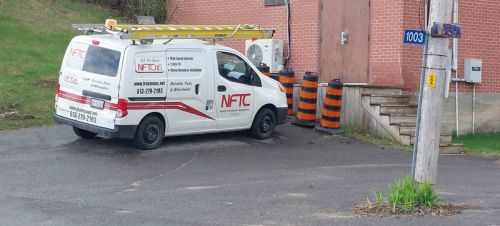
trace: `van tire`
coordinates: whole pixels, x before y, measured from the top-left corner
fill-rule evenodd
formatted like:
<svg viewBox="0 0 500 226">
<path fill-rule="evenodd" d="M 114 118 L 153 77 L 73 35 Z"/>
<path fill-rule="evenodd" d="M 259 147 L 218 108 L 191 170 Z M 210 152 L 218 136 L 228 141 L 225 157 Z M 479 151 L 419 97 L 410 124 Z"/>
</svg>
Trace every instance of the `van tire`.
<svg viewBox="0 0 500 226">
<path fill-rule="evenodd" d="M 156 116 L 152 115 L 142 120 L 136 132 L 135 136 L 133 140 L 134 146 L 139 149 L 145 150 L 149 150 L 158 148 L 161 144 L 163 140 L 165 132 L 165 126 L 162 120 Z"/>
<path fill-rule="evenodd" d="M 92 132 L 75 127 L 73 127 L 73 130 L 76 135 L 81 138 L 86 139 L 91 139 L 96 137 L 97 135 L 97 133 Z"/>
<path fill-rule="evenodd" d="M 258 112 L 258 113 L 254 119 L 251 129 L 251 134 L 257 139 L 263 140 L 266 139 L 270 138 L 273 134 L 276 126 L 276 115 L 271 109 L 265 108 Z"/>
</svg>

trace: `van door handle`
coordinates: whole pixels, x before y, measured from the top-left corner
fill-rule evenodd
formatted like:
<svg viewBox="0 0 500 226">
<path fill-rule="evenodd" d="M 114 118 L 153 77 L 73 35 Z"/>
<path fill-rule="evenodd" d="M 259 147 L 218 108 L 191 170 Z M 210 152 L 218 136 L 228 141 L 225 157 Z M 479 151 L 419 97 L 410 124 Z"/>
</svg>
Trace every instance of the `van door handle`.
<svg viewBox="0 0 500 226">
<path fill-rule="evenodd" d="M 198 95 L 199 93 L 199 86 L 201 85 L 197 84 L 195 86 L 195 94 Z"/>
<path fill-rule="evenodd" d="M 222 85 L 220 85 L 217 87 L 217 91 L 220 92 L 225 92 L 226 91 L 226 87 Z"/>
<path fill-rule="evenodd" d="M 213 107 L 213 100 L 207 100 L 206 105 L 205 111 L 206 109 L 207 111 L 212 109 Z"/>
</svg>

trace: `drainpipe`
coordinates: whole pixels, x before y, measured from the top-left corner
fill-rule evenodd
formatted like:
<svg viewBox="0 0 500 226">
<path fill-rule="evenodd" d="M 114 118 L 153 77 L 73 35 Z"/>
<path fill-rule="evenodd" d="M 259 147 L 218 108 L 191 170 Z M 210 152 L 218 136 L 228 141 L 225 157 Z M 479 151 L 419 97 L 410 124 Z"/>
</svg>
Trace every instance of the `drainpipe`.
<svg viewBox="0 0 500 226">
<path fill-rule="evenodd" d="M 285 58 L 284 67 L 286 68 L 288 64 L 291 57 L 291 5 L 290 1 L 292 0 L 285 0 L 287 16 L 287 39 L 288 45 L 287 52 L 287 56 L 285 56 Z"/>
<path fill-rule="evenodd" d="M 473 93 L 472 102 L 473 100 L 472 107 L 472 133 L 475 134 L 475 117 L 476 101 L 476 85 L 474 82 L 473 87 Z"/>
<path fill-rule="evenodd" d="M 458 74 L 458 39 L 454 37 L 453 42 L 453 61 L 452 68 L 455 72 L 455 103 L 456 129 L 456 133 L 457 137 L 459 133 L 459 105 L 458 107 L 459 101 L 459 91 L 458 87 L 459 83 Z M 459 15 L 458 0 L 454 0 L 453 17 L 453 22 L 458 24 L 459 20 Z"/>
</svg>

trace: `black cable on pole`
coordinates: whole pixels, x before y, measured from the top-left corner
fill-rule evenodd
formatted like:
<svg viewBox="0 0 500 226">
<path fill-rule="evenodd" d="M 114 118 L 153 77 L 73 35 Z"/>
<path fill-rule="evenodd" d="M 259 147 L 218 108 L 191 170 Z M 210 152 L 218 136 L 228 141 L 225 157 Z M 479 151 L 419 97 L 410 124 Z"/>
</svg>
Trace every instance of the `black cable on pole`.
<svg viewBox="0 0 500 226">
<path fill-rule="evenodd" d="M 287 33 L 288 49 L 287 53 L 286 60 L 284 63 L 284 67 L 286 67 L 288 64 L 291 57 L 291 11 L 290 0 L 286 0 L 287 12 Z"/>
</svg>

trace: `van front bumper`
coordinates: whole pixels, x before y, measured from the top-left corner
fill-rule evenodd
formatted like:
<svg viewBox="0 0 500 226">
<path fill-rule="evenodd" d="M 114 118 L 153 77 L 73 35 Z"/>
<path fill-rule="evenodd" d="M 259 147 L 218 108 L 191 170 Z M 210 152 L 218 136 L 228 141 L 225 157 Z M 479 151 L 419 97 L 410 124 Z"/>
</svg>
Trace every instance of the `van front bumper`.
<svg viewBox="0 0 500 226">
<path fill-rule="evenodd" d="M 284 107 L 286 108 L 277 108 L 277 123 L 278 125 L 282 124 L 286 122 L 288 112 L 288 108 Z"/>
<path fill-rule="evenodd" d="M 92 125 L 84 123 L 71 119 L 54 114 L 53 118 L 55 122 L 67 125 L 88 131 L 106 136 L 106 137 L 115 138 L 130 139 L 134 138 L 137 126 L 133 125 L 115 125 L 115 129 L 110 129 Z"/>
</svg>

